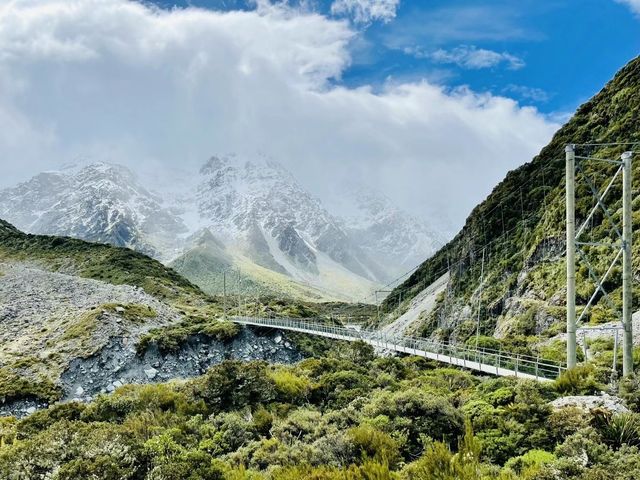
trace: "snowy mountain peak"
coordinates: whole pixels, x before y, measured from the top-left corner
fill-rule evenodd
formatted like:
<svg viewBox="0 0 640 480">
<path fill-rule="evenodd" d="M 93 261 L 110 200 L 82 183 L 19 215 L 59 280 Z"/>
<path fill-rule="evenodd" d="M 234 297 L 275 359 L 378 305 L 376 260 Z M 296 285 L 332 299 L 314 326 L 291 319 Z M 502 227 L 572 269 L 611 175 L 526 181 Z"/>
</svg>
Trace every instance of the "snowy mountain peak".
<svg viewBox="0 0 640 480">
<path fill-rule="evenodd" d="M 176 248 L 175 242 L 178 235 L 186 230 L 181 220 L 161 205 L 160 197 L 151 193 L 138 182 L 134 173 L 124 166 L 102 162 L 58 171 L 44 172 L 14 187 L 0 191 L 0 218 L 5 218 L 23 230 L 32 233 L 66 235 L 93 241 L 130 247 L 158 258 L 163 258 L 163 253 Z"/>
<path fill-rule="evenodd" d="M 286 169 L 276 162 L 264 156 L 248 159 L 241 159 L 236 156 L 212 157 L 200 170 L 202 178 L 197 191 L 197 204 L 201 218 L 207 222 L 206 226 L 219 235 L 227 242 L 234 241 L 241 246 L 243 252 L 260 265 L 282 271 L 299 280 L 309 282 L 319 275 L 320 257 L 326 257 L 327 262 L 334 262 L 356 275 L 372 281 L 377 279 L 371 269 L 363 266 L 370 263 L 354 245 L 335 219 L 322 207 L 321 202 L 303 189 Z"/>
<path fill-rule="evenodd" d="M 61 170 L 44 172 L 17 186 L 0 191 L 0 216 L 23 230 L 34 233 L 65 235 L 132 248 L 172 264 L 186 276 L 207 285 L 217 283 L 206 279 L 219 274 L 219 269 L 240 265 L 262 278 L 252 277 L 256 281 L 272 282 L 271 272 L 334 298 L 361 299 L 382 283 L 387 283 L 403 269 L 414 266 L 431 254 L 440 243 L 438 238 L 423 224 L 400 210 L 384 195 L 363 185 L 352 184 L 343 190 L 342 205 L 334 209 L 339 215 L 332 215 L 320 200 L 309 193 L 285 167 L 265 155 L 244 156 L 211 156 L 201 167 L 198 175 L 173 179 L 174 191 L 163 190 L 162 197 L 147 189 L 148 177 L 139 178 L 125 166 L 103 162 L 70 165 Z"/>
</svg>

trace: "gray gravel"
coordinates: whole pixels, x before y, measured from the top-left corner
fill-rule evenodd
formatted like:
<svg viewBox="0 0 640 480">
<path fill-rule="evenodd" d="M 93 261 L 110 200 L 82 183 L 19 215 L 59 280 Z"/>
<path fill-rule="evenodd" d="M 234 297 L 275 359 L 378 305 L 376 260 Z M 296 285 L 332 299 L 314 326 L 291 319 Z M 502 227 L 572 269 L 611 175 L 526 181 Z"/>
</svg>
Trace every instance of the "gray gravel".
<svg viewBox="0 0 640 480">
<path fill-rule="evenodd" d="M 100 393 L 109 392 L 126 383 L 140 383 L 161 382 L 177 378 L 188 378 L 202 374 L 210 367 L 226 359 L 253 360 L 265 360 L 276 363 L 294 363 L 303 357 L 282 334 L 272 330 L 243 328 L 237 337 L 228 342 L 220 342 L 202 335 L 190 336 L 175 353 L 161 353 L 154 344 L 142 355 L 137 355 L 135 347 L 141 335 L 152 329 L 174 324 L 182 320 L 182 315 L 172 307 L 145 293 L 141 288 L 125 285 L 116 286 L 107 283 L 66 274 L 48 271 L 33 263 L 0 263 L 0 367 L 14 365 L 17 360 L 31 359 L 29 366 L 20 370 L 25 377 L 40 378 L 44 376 L 58 381 L 63 391 L 63 401 L 74 400 L 89 401 Z M 69 327 L 77 324 L 78 318 L 95 308 L 108 303 L 149 305 L 158 315 L 138 325 L 126 321 L 116 312 L 103 311 L 98 317 L 97 326 L 81 341 L 66 338 L 65 333 Z M 0 397 L 0 415 L 25 416 L 47 405 L 30 399 L 5 403 Z"/>
<path fill-rule="evenodd" d="M 76 320 L 79 316 L 93 308 L 106 303 L 135 304 L 148 305 L 156 311 L 158 317 L 148 320 L 140 330 L 147 330 L 180 321 L 181 316 L 175 309 L 149 295 L 140 288 L 127 285 L 114 285 L 99 281 L 45 270 L 34 265 L 19 263 L 0 263 L 0 344 L 3 348 L 0 352 L 0 367 L 10 360 L 12 355 L 21 356 L 25 354 L 41 355 L 46 352 L 46 341 L 64 333 L 66 322 Z M 109 321 L 100 322 L 100 333 L 94 337 L 101 347 L 102 340 L 117 334 L 140 332 L 124 331 L 124 327 L 114 318 Z"/>
</svg>

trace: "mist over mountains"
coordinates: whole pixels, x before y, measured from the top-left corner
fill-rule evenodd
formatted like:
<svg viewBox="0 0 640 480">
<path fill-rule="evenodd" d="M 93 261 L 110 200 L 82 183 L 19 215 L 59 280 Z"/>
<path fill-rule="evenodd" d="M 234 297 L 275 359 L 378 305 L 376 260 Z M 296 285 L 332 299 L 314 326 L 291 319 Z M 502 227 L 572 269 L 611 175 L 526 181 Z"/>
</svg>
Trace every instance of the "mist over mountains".
<svg viewBox="0 0 640 480">
<path fill-rule="evenodd" d="M 103 163 L 86 164 L 41 173 L 18 185 L 0 191 L 0 216 L 28 233 L 63 235 L 135 249 L 170 265 L 211 293 L 217 293 L 222 286 L 220 280 L 223 270 L 240 269 L 246 286 L 260 290 L 321 299 L 356 299 L 367 295 L 379 285 L 386 283 L 432 254 L 443 242 L 443 236 L 401 210 L 382 194 L 364 185 L 355 183 L 338 188 L 331 205 L 326 205 L 310 193 L 278 162 L 259 154 L 251 158 L 229 155 L 211 157 L 198 171 L 182 178 L 174 177 L 171 189 L 157 189 L 153 179 L 137 175 L 122 165 Z"/>
</svg>

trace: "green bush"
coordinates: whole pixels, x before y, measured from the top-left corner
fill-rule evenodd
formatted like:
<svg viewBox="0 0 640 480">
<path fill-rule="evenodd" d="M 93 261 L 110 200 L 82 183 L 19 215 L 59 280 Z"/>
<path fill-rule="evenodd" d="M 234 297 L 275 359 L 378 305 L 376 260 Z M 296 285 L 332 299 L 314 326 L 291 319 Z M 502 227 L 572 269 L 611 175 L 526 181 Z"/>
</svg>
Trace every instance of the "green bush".
<svg viewBox="0 0 640 480">
<path fill-rule="evenodd" d="M 400 459 L 400 452 L 396 441 L 386 433 L 380 431 L 369 425 L 364 424 L 347 430 L 346 434 L 348 438 L 353 444 L 363 459 L 372 459 L 382 463 L 386 463 L 392 468 L 396 467 Z"/>
<path fill-rule="evenodd" d="M 567 370 L 562 373 L 554 383 L 555 388 L 558 393 L 565 395 L 590 395 L 601 391 L 604 387 L 601 381 L 601 372 L 596 371 L 596 369 L 592 364 L 580 365 L 572 369 Z"/>
<path fill-rule="evenodd" d="M 238 361 L 227 361 L 213 367 L 202 377 L 191 383 L 187 390 L 193 398 L 203 400 L 210 409 L 217 412 L 230 410 L 250 406 L 268 403 L 274 400 L 276 396 L 275 386 L 268 375 L 266 362 L 255 362 L 245 363 Z"/>
<path fill-rule="evenodd" d="M 278 367 L 269 372 L 268 376 L 275 385 L 276 394 L 279 401 L 289 403 L 299 403 L 306 399 L 310 392 L 311 388 L 311 382 L 305 377 L 297 375 L 289 369 Z"/>
</svg>

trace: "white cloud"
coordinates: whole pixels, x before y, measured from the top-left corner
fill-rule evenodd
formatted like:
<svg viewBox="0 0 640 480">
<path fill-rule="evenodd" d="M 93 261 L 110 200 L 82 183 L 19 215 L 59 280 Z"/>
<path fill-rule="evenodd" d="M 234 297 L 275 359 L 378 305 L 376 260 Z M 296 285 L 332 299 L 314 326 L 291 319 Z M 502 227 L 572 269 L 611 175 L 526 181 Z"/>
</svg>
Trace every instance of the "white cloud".
<svg viewBox="0 0 640 480">
<path fill-rule="evenodd" d="M 635 13 L 640 15 L 640 0 L 614 0 L 618 3 L 620 3 L 626 5 Z"/>
<path fill-rule="evenodd" d="M 362 23 L 366 24 L 375 21 L 379 21 L 388 22 L 395 18 L 397 8 L 401 0 L 334 0 L 331 6 L 331 12 L 335 15 L 346 15 L 351 17 L 357 23 Z"/>
<path fill-rule="evenodd" d="M 549 93 L 542 89 L 523 85 L 509 84 L 503 90 L 503 92 L 508 93 L 512 93 L 517 95 L 523 99 L 530 100 L 543 103 L 548 102 L 551 97 Z"/>
<path fill-rule="evenodd" d="M 404 49 L 405 53 L 415 56 L 417 58 L 428 58 L 437 63 L 446 64 L 454 64 L 466 69 L 477 69 L 490 68 L 502 64 L 506 64 L 508 68 L 515 70 L 525 67 L 525 62 L 520 58 L 507 52 L 498 52 L 467 45 L 462 45 L 449 50 L 439 49 L 431 52 L 427 52 L 422 49 L 414 47 L 408 47 Z"/>
<path fill-rule="evenodd" d="M 195 9 L 163 11 L 125 0 L 12 0 L 0 6 L 0 155 L 4 185 L 79 157 L 123 162 L 142 171 L 168 167 L 195 168 L 212 154 L 232 152 L 252 154 L 259 150 L 278 159 L 321 196 L 330 191 L 329 185 L 347 175 L 374 184 L 419 216 L 439 208 L 459 224 L 476 202 L 482 199 L 507 170 L 530 159 L 549 138 L 556 126 L 532 108 L 522 108 L 512 100 L 462 89 L 450 91 L 425 81 L 390 83 L 379 93 L 368 87 L 350 88 L 333 85 L 350 63 L 348 45 L 354 34 L 346 22 L 263 3 L 258 11 L 222 13 Z"/>
</svg>

